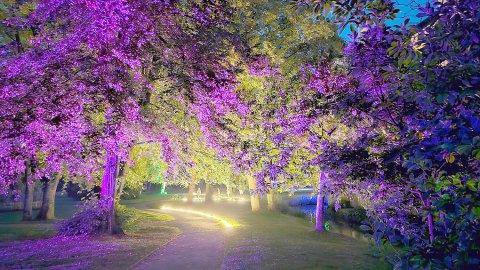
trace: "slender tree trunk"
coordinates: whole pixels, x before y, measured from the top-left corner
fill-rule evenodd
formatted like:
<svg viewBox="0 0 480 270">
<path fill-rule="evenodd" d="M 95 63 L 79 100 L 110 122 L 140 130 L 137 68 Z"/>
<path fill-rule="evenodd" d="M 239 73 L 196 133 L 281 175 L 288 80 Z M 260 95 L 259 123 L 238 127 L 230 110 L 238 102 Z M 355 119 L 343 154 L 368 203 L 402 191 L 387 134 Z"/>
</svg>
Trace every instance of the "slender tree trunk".
<svg viewBox="0 0 480 270">
<path fill-rule="evenodd" d="M 54 174 L 49 180 L 44 183 L 43 192 L 42 205 L 37 217 L 38 220 L 45 220 L 54 219 L 55 196 L 59 181 L 60 181 L 61 177 L 59 174 Z"/>
<path fill-rule="evenodd" d="M 323 225 L 323 206 L 324 196 L 319 193 L 317 196 L 316 216 L 316 219 L 315 230 L 319 231 L 323 231 L 324 230 Z"/>
<path fill-rule="evenodd" d="M 189 185 L 189 190 L 187 198 L 187 202 L 189 203 L 193 203 L 193 199 L 195 191 L 196 185 L 196 183 L 192 180 L 194 179 L 192 179 Z"/>
<path fill-rule="evenodd" d="M 275 210 L 275 202 L 274 200 L 275 196 L 275 192 L 274 190 L 270 188 L 268 193 L 267 196 L 268 210 L 272 211 Z"/>
<path fill-rule="evenodd" d="M 230 197 L 233 195 L 232 191 L 233 191 L 232 187 L 229 185 L 227 185 L 226 188 L 227 196 Z"/>
<path fill-rule="evenodd" d="M 206 183 L 206 190 L 205 199 L 205 203 L 212 203 L 213 201 L 213 193 L 214 193 L 212 185 L 208 183 Z"/>
<path fill-rule="evenodd" d="M 428 228 L 429 233 L 429 237 L 430 243 L 433 243 L 434 237 L 433 222 L 433 218 L 431 212 L 431 202 L 430 198 L 427 198 L 426 201 L 425 205 L 428 209 L 429 212 L 427 216 Z"/>
<path fill-rule="evenodd" d="M 111 234 L 113 230 L 115 219 L 114 220 L 115 192 L 115 187 L 117 168 L 118 158 L 116 154 L 111 153 L 107 153 L 105 160 L 105 169 L 102 184 L 100 198 L 105 201 L 108 210 L 107 223 L 107 232 Z"/>
<path fill-rule="evenodd" d="M 122 161 L 118 163 L 118 170 L 117 179 L 119 180 L 115 190 L 115 197 L 116 199 L 120 199 L 121 194 L 122 195 L 125 184 L 126 183 L 125 170 L 126 163 Z"/>
<path fill-rule="evenodd" d="M 29 162 L 26 166 L 25 174 L 24 178 L 25 188 L 24 198 L 23 213 L 23 221 L 32 220 L 33 201 L 33 197 L 35 185 L 35 183 L 32 176 L 31 175 L 31 168 Z"/>
<path fill-rule="evenodd" d="M 161 185 L 160 189 L 160 193 L 162 194 L 166 194 L 166 192 L 167 182 L 163 182 Z"/>
<path fill-rule="evenodd" d="M 20 34 L 18 30 L 17 30 L 15 34 L 15 39 L 17 46 L 17 51 L 18 53 L 22 53 L 23 51 L 23 47 L 21 43 Z"/>
<path fill-rule="evenodd" d="M 316 219 L 315 230 L 319 231 L 323 231 L 324 230 L 323 223 L 323 208 L 324 194 L 323 186 L 326 179 L 325 180 L 326 177 L 324 173 L 320 171 L 320 175 L 318 185 L 317 205 L 316 208 Z"/>
<path fill-rule="evenodd" d="M 119 177 L 119 181 L 117 191 L 117 193 L 115 197 L 118 199 L 120 199 L 120 198 L 123 193 L 123 191 L 125 187 L 126 181 L 126 177 Z"/>
<path fill-rule="evenodd" d="M 260 198 L 258 194 L 257 192 L 256 194 L 256 180 L 254 177 L 248 176 L 247 175 L 247 180 L 249 188 L 250 194 L 250 198 L 252 211 L 254 211 L 255 212 L 260 210 Z"/>
</svg>

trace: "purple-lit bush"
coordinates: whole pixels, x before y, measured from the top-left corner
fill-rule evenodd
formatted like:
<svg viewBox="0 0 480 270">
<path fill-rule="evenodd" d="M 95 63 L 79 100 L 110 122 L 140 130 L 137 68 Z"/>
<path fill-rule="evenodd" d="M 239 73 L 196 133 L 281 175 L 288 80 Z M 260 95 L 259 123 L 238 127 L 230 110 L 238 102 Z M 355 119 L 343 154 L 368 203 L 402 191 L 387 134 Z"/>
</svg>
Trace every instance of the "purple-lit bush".
<svg viewBox="0 0 480 270">
<path fill-rule="evenodd" d="M 399 16 L 398 1 L 388 0 L 351 1 L 347 0 L 298 0 L 300 5 L 311 5 L 328 13 L 332 12 L 341 26 L 352 24 L 353 35 L 345 48 L 342 61 L 321 61 L 302 70 L 302 78 L 305 90 L 290 107 L 291 123 L 283 117 L 276 117 L 286 125 L 275 138 L 282 138 L 286 155 L 298 145 L 297 141 L 308 139 L 309 149 L 316 157 L 303 163 L 318 165 L 328 176 L 328 181 L 322 183 L 334 197 L 356 195 L 367 209 L 371 224 L 363 227 L 370 232 L 374 241 L 385 253 L 397 269 L 477 269 L 480 262 L 479 229 L 480 207 L 479 193 L 480 187 L 480 105 L 478 95 L 480 84 L 480 2 L 476 0 L 454 1 L 429 1 L 418 9 L 423 21 L 416 25 L 406 21 L 394 27 L 387 22 Z M 323 122 L 331 114 L 335 115 L 335 125 L 331 127 Z M 288 130 L 288 126 L 303 127 L 297 134 Z M 282 169 L 287 162 L 282 161 L 272 165 Z"/>
<path fill-rule="evenodd" d="M 85 204 L 81 206 L 78 212 L 74 214 L 71 218 L 66 219 L 56 224 L 57 230 L 59 235 L 67 236 L 80 235 L 88 235 L 98 233 L 104 231 L 107 223 L 108 209 L 107 205 L 102 201 L 96 199 L 92 199 L 92 200 L 85 202 Z"/>
</svg>

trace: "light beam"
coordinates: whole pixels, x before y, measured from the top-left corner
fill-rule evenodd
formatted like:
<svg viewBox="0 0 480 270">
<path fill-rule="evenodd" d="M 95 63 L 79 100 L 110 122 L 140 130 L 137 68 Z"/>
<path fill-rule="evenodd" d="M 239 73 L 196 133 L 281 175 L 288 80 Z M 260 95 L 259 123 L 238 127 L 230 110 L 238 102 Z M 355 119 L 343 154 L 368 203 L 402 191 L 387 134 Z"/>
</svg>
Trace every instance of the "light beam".
<svg viewBox="0 0 480 270">
<path fill-rule="evenodd" d="M 217 216 L 208 213 L 192 210 L 189 209 L 175 208 L 164 206 L 162 206 L 161 209 L 164 210 L 175 211 L 180 212 L 193 214 L 202 216 L 216 220 L 220 222 L 226 227 L 231 228 L 229 227 L 233 227 L 233 225 L 226 220 Z"/>
</svg>

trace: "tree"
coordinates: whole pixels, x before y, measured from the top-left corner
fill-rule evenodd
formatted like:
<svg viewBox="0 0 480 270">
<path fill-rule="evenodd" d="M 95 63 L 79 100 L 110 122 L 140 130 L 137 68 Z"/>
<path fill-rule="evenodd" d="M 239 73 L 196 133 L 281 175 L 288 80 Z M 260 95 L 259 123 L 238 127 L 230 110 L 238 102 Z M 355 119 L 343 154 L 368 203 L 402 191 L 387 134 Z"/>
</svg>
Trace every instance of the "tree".
<svg viewBox="0 0 480 270">
<path fill-rule="evenodd" d="M 30 50 L 2 62 L 1 71 L 2 138 L 1 177 L 2 192 L 7 192 L 8 187 L 16 181 L 16 175 L 24 171 L 26 161 L 32 160 L 38 151 L 45 156 L 46 166 L 36 172 L 39 177 L 59 173 L 61 167 L 65 165 L 71 170 L 70 174 L 89 174 L 99 167 L 96 158 L 106 154 L 104 176 L 106 193 L 102 192 L 102 197 L 114 199 L 117 160 L 127 160 L 129 149 L 134 145 L 139 133 L 150 134 L 149 138 L 163 144 L 166 162 L 175 161 L 168 157 L 169 140 L 166 135 L 151 129 L 150 119 L 142 107 L 149 102 L 152 86 L 163 74 L 178 85 L 174 88 L 179 92 L 169 98 L 182 98 L 204 125 L 216 125 L 208 115 L 242 108 L 233 91 L 235 81 L 230 68 L 226 65 L 223 42 L 228 35 L 222 28 L 228 13 L 228 6 L 213 2 L 199 4 L 194 2 L 168 3 L 141 1 L 95 1 L 87 3 L 83 1 L 46 1 L 40 1 L 37 9 L 28 17 L 27 25 L 34 25 L 38 30 Z M 212 44 L 218 45 L 218 50 L 212 50 Z M 159 132 L 167 130 L 170 126 L 166 125 Z M 114 204 L 108 199 L 108 204 L 111 208 Z"/>
<path fill-rule="evenodd" d="M 334 142 L 323 141 L 320 162 L 335 186 L 359 194 L 373 221 L 366 228 L 374 232 L 373 237 L 380 244 L 385 240 L 399 253 L 391 258 L 397 267 L 408 268 L 443 268 L 472 267 L 478 258 L 478 249 L 471 241 L 479 232 L 473 227 L 478 201 L 475 196 L 469 199 L 465 211 L 451 211 L 457 208 L 459 194 L 464 194 L 467 184 L 476 190 L 479 179 L 478 172 L 475 168 L 478 162 L 477 151 L 478 105 L 473 96 L 478 83 L 478 30 L 478 1 L 442 1 L 420 7 L 420 16 L 424 16 L 424 21 L 418 25 L 411 25 L 406 21 L 400 25 L 392 26 L 387 22 L 398 14 L 395 1 L 364 1 L 351 5 L 346 1 L 299 1 L 333 13 L 342 26 L 354 23 L 352 40 L 345 49 L 347 71 L 341 75 L 346 81 L 352 81 L 351 87 L 329 87 L 334 65 L 311 67 L 306 86 L 314 86 L 321 95 L 317 100 L 320 108 L 336 115 L 341 122 L 355 132 L 347 140 Z M 327 72 L 320 73 L 315 79 L 315 72 L 326 68 Z M 461 230 L 469 231 L 467 238 L 462 235 Z M 401 251 L 395 248 L 397 244 L 403 247 Z M 459 248 L 456 238 L 463 242 Z"/>
<path fill-rule="evenodd" d="M 274 136 L 278 130 L 289 124 L 279 124 L 287 115 L 275 115 L 275 111 L 285 111 L 291 92 L 301 91 L 296 78 L 302 63 L 315 61 L 319 58 L 338 54 L 342 43 L 335 33 L 333 25 L 324 21 L 319 17 L 313 18 L 306 12 L 296 12 L 288 8 L 288 3 L 280 1 L 251 1 L 236 3 L 237 11 L 232 24 L 234 31 L 239 32 L 251 49 L 242 68 L 243 72 L 237 75 L 239 83 L 237 91 L 242 99 L 249 107 L 248 113 L 240 116 L 234 115 L 226 115 L 223 120 L 234 134 L 228 139 L 235 138 L 234 153 L 229 156 L 233 165 L 246 175 L 251 193 L 252 209 L 257 209 L 258 201 L 258 194 L 267 193 L 268 208 L 273 210 L 274 190 L 288 190 L 304 180 L 310 183 L 312 176 L 295 166 L 294 162 L 290 163 L 290 173 L 283 176 L 280 172 L 281 168 L 287 166 L 289 156 L 302 155 L 301 151 L 296 151 L 296 146 L 277 143 L 279 139 Z M 295 178 L 298 182 L 289 181 L 281 178 Z M 254 183 L 252 176 L 256 179 Z"/>
</svg>

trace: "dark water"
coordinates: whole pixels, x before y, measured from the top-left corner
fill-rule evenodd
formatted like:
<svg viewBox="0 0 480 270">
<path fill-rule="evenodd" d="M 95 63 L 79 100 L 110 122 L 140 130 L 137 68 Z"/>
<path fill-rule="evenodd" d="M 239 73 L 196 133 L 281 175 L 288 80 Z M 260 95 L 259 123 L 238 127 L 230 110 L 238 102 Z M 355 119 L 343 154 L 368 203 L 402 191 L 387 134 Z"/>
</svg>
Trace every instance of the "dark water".
<svg viewBox="0 0 480 270">
<path fill-rule="evenodd" d="M 330 228 L 330 232 L 336 233 L 363 241 L 368 242 L 368 239 L 364 237 L 364 233 L 360 229 L 355 227 L 345 222 L 339 221 L 340 220 L 335 220 L 327 216 L 328 217 L 324 217 L 324 222 L 328 224 Z M 300 205 L 298 206 L 291 206 L 291 208 L 304 213 L 306 219 L 315 224 L 316 214 L 316 205 Z"/>
</svg>

